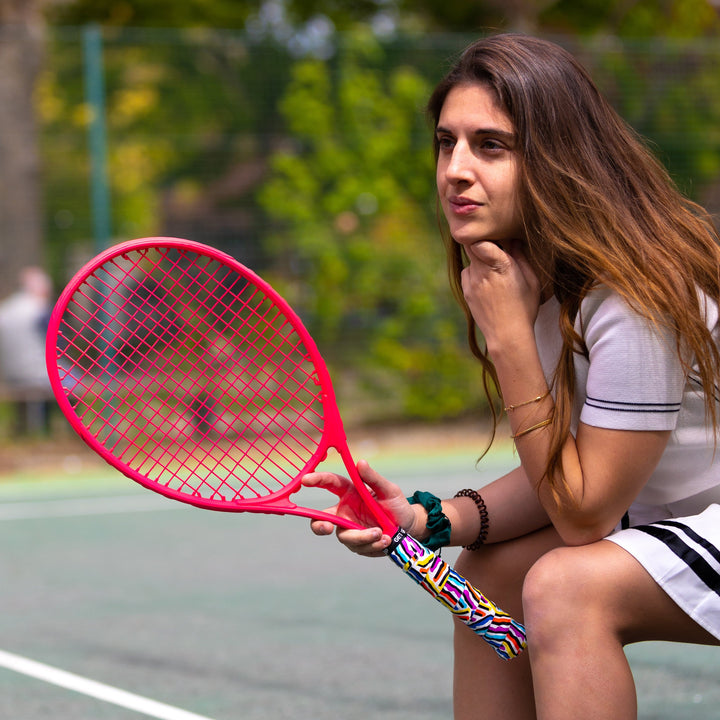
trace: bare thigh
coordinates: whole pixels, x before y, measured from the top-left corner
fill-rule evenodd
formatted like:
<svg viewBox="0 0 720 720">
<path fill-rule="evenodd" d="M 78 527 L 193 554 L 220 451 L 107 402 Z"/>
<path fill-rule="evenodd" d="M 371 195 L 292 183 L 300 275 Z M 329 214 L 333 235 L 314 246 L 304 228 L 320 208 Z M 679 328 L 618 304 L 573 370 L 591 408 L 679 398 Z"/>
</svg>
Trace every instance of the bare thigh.
<svg viewBox="0 0 720 720">
<path fill-rule="evenodd" d="M 531 633 L 551 630 L 552 618 L 544 609 L 549 606 L 559 610 L 566 623 L 572 617 L 579 627 L 590 628 L 595 627 L 611 633 L 623 644 L 653 640 L 673 641 L 715 645 L 720 644 L 716 638 L 698 624 L 681 609 L 632 555 L 618 545 L 608 541 L 601 541 L 587 546 L 557 548 L 541 557 L 528 574 L 524 591 L 524 602 Z"/>
<path fill-rule="evenodd" d="M 556 720 L 612 720 L 637 718 L 637 702 L 632 672 L 622 647 L 630 643 L 651 640 L 678 641 L 700 644 L 719 644 L 716 639 L 693 620 L 673 601 L 634 557 L 615 543 L 605 540 L 588 545 L 556 548 L 543 555 L 527 574 L 523 592 L 537 718 Z"/>
<path fill-rule="evenodd" d="M 617 557 L 617 565 L 621 580 L 628 587 L 626 599 L 628 603 L 624 627 L 620 627 L 620 637 L 624 644 L 649 640 L 660 640 L 674 642 L 683 642 L 707 645 L 720 645 L 720 641 L 691 618 L 662 588 L 635 557 L 619 546 L 609 541 L 598 543 L 600 552 L 608 552 Z"/>
</svg>

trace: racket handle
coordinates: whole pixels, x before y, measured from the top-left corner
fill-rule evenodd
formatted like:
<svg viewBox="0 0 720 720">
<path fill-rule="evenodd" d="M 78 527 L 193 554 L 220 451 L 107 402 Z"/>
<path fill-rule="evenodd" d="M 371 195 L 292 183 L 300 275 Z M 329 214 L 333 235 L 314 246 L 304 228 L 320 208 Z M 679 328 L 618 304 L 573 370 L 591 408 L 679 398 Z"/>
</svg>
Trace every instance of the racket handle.
<svg viewBox="0 0 720 720">
<path fill-rule="evenodd" d="M 397 529 L 390 546 L 385 551 L 389 558 L 439 602 L 493 647 L 502 659 L 511 659 L 521 653 L 526 647 L 525 628 L 486 598 L 437 554 L 416 540 L 401 529 Z"/>
</svg>

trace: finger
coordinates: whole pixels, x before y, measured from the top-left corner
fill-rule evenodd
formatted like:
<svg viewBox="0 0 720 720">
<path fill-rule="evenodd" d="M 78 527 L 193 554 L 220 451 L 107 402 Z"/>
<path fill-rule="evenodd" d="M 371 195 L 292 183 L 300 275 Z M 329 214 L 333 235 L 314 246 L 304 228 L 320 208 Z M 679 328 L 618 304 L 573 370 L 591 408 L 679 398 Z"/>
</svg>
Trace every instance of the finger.
<svg viewBox="0 0 720 720">
<path fill-rule="evenodd" d="M 478 260 L 483 263 L 494 267 L 507 262 L 508 256 L 504 247 L 499 243 L 487 240 L 483 240 L 471 245 L 469 249 L 468 256 L 471 262 Z"/>
<path fill-rule="evenodd" d="M 529 262 L 526 255 L 524 242 L 516 241 L 512 241 L 506 251 L 509 256 L 522 268 L 532 271 L 532 267 Z"/>
<path fill-rule="evenodd" d="M 363 481 L 375 494 L 378 499 L 385 499 L 394 497 L 400 493 L 399 487 L 385 478 L 372 468 L 366 460 L 360 460 L 357 464 L 358 473 Z"/>
<path fill-rule="evenodd" d="M 331 534 L 335 531 L 335 526 L 331 523 L 327 521 L 317 520 L 311 520 L 311 530 L 315 535 L 322 536 L 326 536 Z M 330 510 L 325 512 L 332 512 L 332 508 Z"/>
<path fill-rule="evenodd" d="M 541 281 L 536 268 L 530 262 L 527 256 L 524 243 L 515 240 L 511 245 L 508 253 L 518 267 L 525 280 L 532 289 L 536 290 L 540 288 Z"/>
<path fill-rule="evenodd" d="M 328 472 L 317 472 L 306 474 L 301 480 L 303 487 L 312 487 L 324 489 L 338 496 L 344 494 L 350 484 L 348 479 L 334 473 Z"/>
<path fill-rule="evenodd" d="M 382 555 L 392 539 L 387 535 L 383 534 L 380 528 L 374 527 L 360 530 L 338 528 L 337 534 L 338 540 L 350 550 L 355 553 L 360 555 L 374 557 Z"/>
</svg>

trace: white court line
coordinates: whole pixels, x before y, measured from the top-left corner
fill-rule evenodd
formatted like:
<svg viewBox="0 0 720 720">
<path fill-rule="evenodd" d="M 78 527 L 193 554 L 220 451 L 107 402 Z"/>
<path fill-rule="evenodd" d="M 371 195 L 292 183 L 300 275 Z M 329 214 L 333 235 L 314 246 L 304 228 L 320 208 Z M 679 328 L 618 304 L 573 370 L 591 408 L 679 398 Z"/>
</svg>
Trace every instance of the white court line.
<svg viewBox="0 0 720 720">
<path fill-rule="evenodd" d="M 125 495 L 108 497 L 67 499 L 36 501 L 0 503 L 0 521 L 54 517 L 64 517 L 156 511 L 175 510 L 188 507 L 185 504 L 167 499 L 149 492 L 144 495 Z"/>
<path fill-rule="evenodd" d="M 10 670 L 92 697 L 162 720 L 211 720 L 213 719 L 196 714 L 97 682 L 21 656 L 0 650 L 0 665 Z"/>
</svg>

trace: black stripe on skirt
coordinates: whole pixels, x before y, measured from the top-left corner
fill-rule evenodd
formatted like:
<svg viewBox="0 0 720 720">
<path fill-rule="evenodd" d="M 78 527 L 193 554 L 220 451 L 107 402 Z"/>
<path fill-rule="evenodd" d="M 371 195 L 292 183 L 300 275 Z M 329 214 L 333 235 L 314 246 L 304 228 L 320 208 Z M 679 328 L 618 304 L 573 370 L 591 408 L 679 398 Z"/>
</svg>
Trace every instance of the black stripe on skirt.
<svg viewBox="0 0 720 720">
<path fill-rule="evenodd" d="M 673 553 L 686 563 L 696 576 L 711 590 L 720 596 L 720 573 L 711 566 L 703 557 L 672 530 L 659 527 L 658 524 L 637 526 L 632 529 L 644 532 L 663 542 Z M 705 539 L 698 535 L 690 528 L 680 523 L 665 520 L 662 524 L 676 526 L 704 548 L 716 559 L 720 562 L 720 551 Z"/>
</svg>

